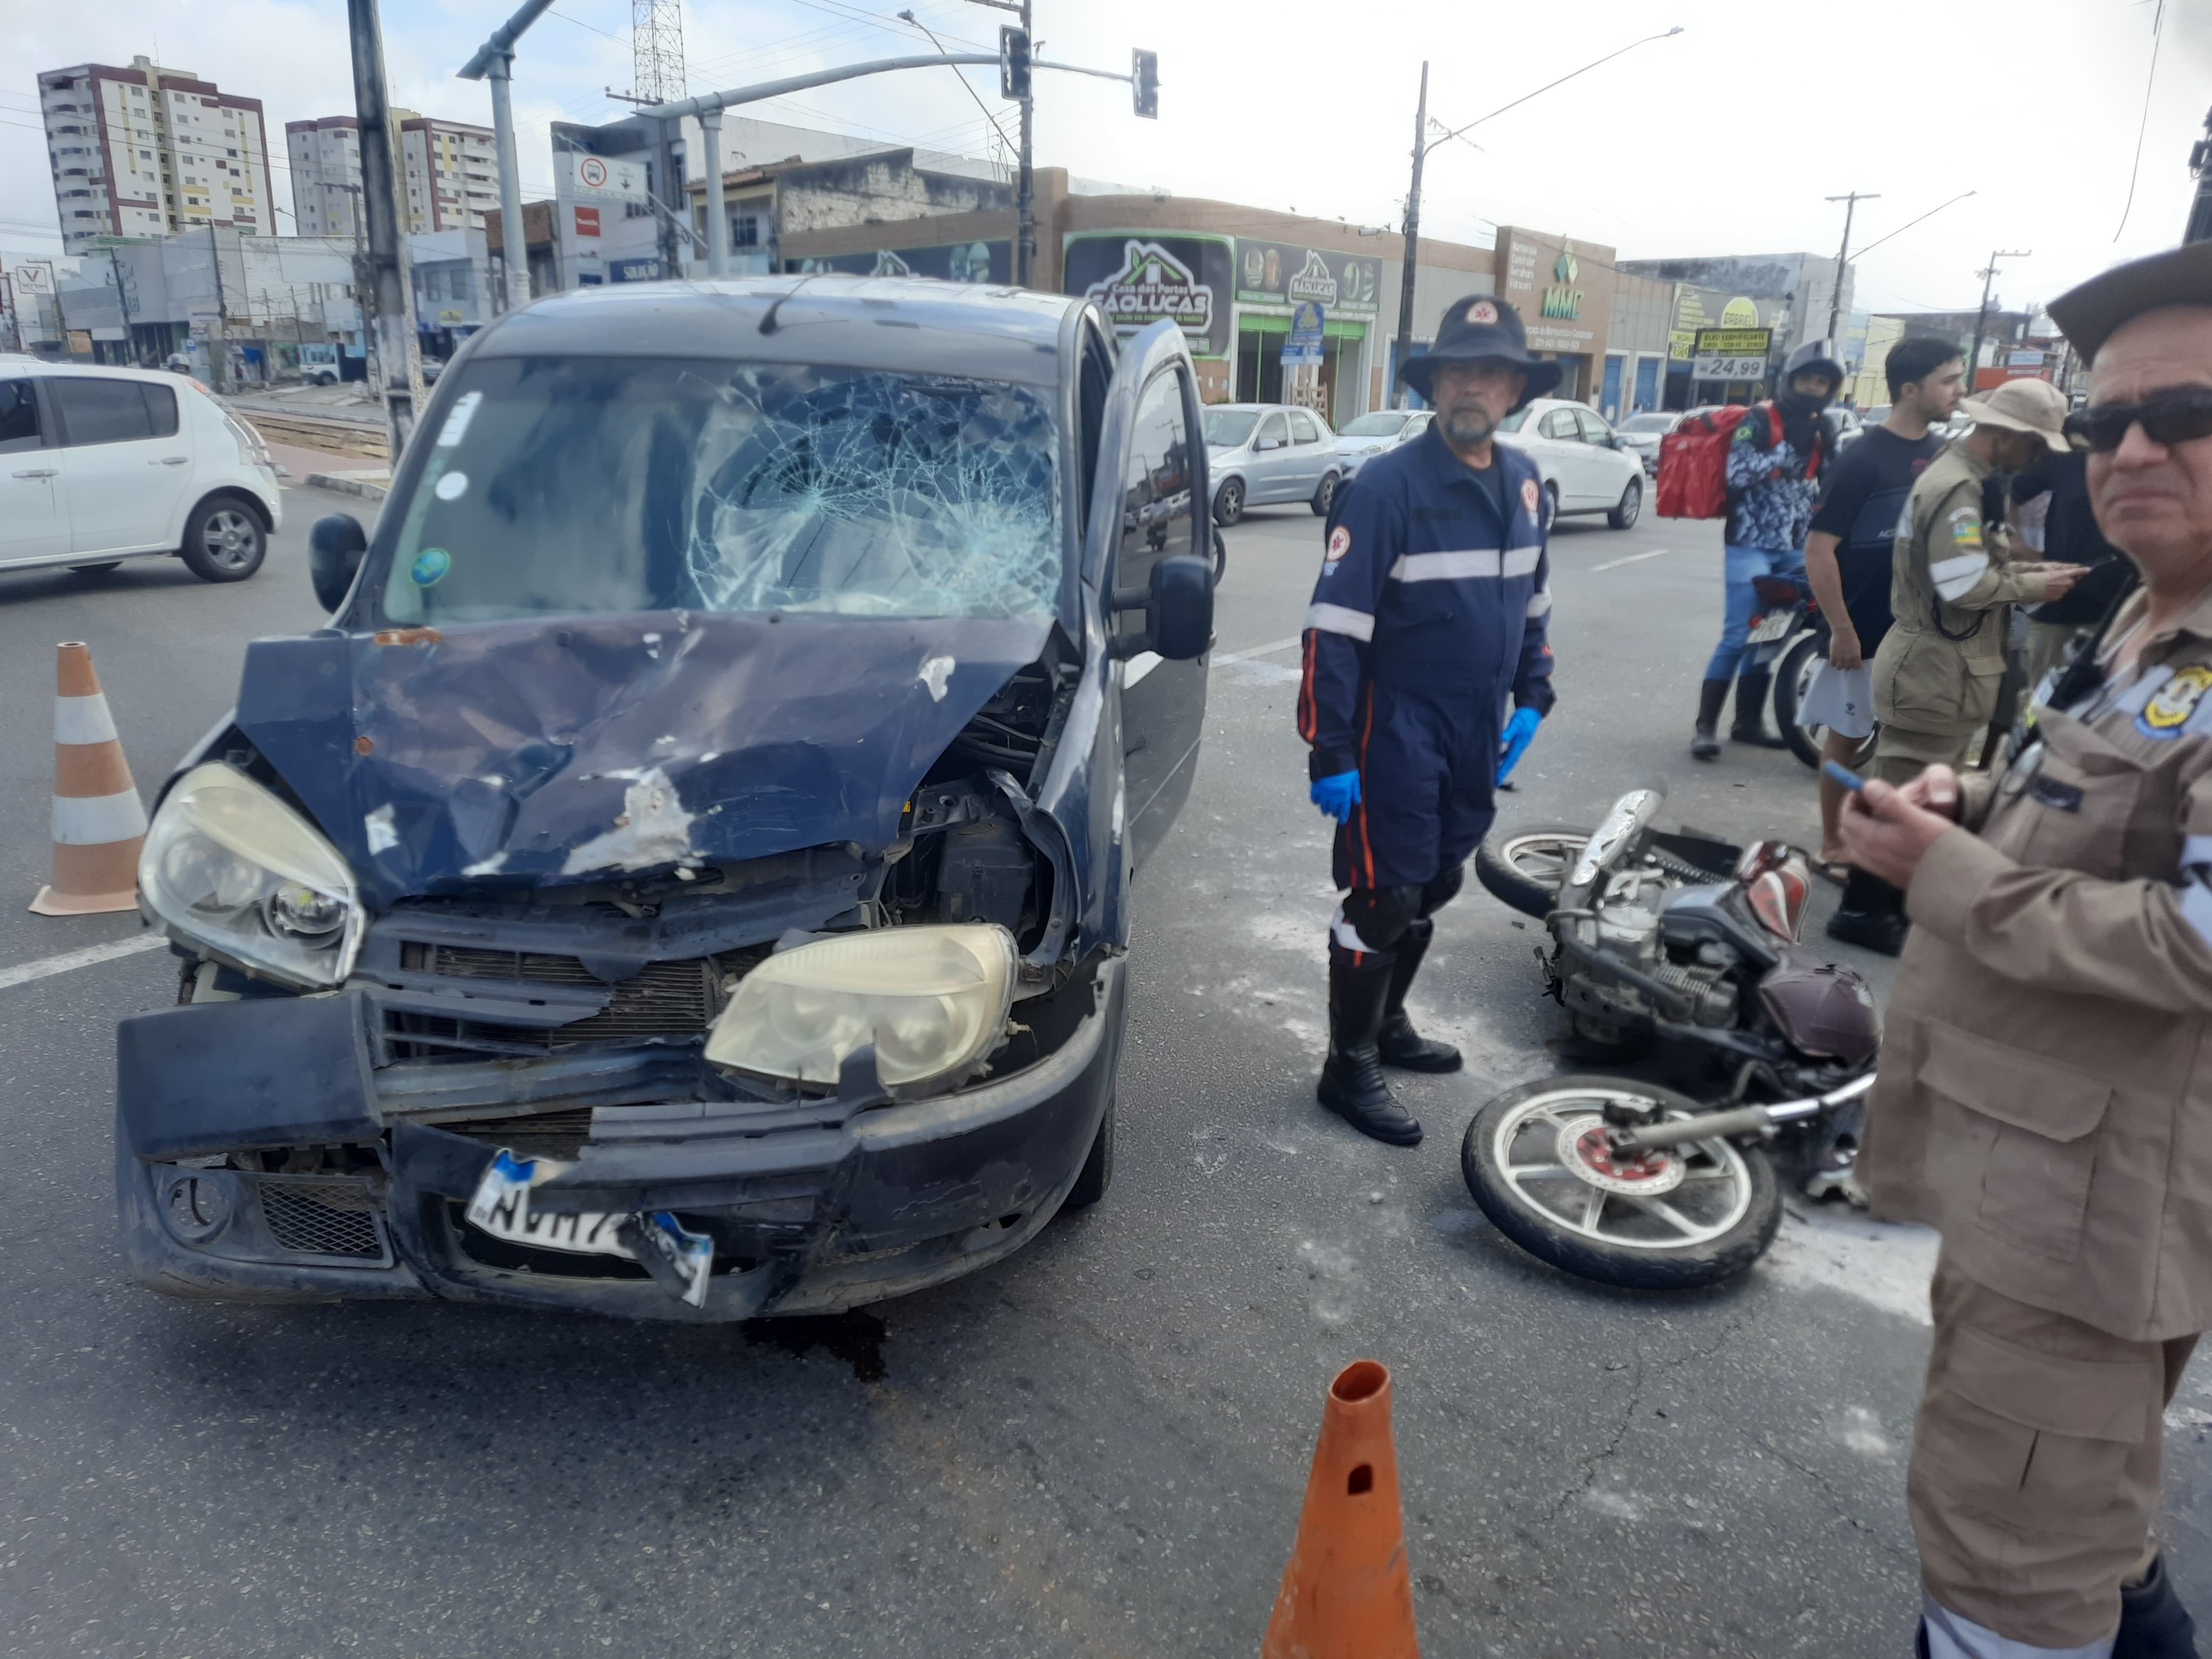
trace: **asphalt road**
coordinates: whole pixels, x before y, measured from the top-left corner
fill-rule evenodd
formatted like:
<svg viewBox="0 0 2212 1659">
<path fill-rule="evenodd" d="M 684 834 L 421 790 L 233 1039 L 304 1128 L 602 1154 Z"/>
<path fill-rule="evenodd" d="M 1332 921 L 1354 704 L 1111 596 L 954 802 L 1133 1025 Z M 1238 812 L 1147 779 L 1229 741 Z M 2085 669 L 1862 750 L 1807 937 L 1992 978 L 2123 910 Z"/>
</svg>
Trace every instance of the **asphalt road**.
<svg viewBox="0 0 2212 1659">
<path fill-rule="evenodd" d="M 1406 1526 L 1425 1651 L 1439 1656 L 1905 1655 L 1918 1595 L 1902 1485 L 1926 1337 L 1927 1235 L 1794 1210 L 1773 1254 L 1736 1285 L 1688 1297 L 1611 1293 L 1559 1276 L 1515 1250 L 1473 1209 L 1456 1167 L 1460 1131 L 1492 1092 L 1557 1067 L 1558 1012 L 1540 998 L 1530 930 L 1474 887 L 1444 914 L 1416 1012 L 1469 1054 L 1464 1073 L 1404 1084 L 1431 1136 L 1412 1152 L 1367 1143 L 1317 1109 L 1328 836 L 1305 800 L 1291 647 L 1316 567 L 1317 523 L 1303 511 L 1262 513 L 1233 532 L 1203 763 L 1183 821 L 1141 878 L 1115 1188 L 986 1275 L 844 1318 L 730 1328 L 653 1328 L 431 1304 L 258 1309 L 169 1304 L 119 1279 L 109 1191 L 112 1022 L 173 994 L 167 958 L 152 952 L 7 986 L 5 969 L 132 933 L 136 919 L 36 920 L 19 911 L 44 872 L 51 642 L 90 640 L 142 787 L 224 712 L 246 638 L 317 624 L 302 550 L 312 517 L 359 504 L 294 489 L 276 551 L 252 582 L 210 588 L 169 564 L 0 579 L 0 1600 L 9 1654 L 234 1656 L 368 1654 L 1213 1655 L 1255 1650 L 1290 1546 L 1327 1378 L 1363 1353 L 1393 1367 Z M 1785 754 L 1735 752 L 1701 768 L 1685 753 L 1696 678 L 1718 619 L 1719 550 L 1712 526 L 1564 526 L 1553 546 L 1560 705 L 1525 763 L 1502 822 L 1592 821 L 1623 787 L 1668 778 L 1669 817 L 1738 836 L 1813 834 L 1812 775 Z M 2169 1419 L 2169 1555 L 2185 1595 L 2212 1612 L 2208 1370 L 2197 1367 Z"/>
</svg>

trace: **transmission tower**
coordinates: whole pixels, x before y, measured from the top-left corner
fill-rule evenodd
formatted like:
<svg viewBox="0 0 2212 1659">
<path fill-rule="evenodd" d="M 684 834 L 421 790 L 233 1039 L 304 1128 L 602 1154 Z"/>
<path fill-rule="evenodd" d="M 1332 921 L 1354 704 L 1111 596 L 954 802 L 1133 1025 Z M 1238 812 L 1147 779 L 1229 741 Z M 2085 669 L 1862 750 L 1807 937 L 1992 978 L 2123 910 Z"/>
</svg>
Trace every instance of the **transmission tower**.
<svg viewBox="0 0 2212 1659">
<path fill-rule="evenodd" d="M 682 100 L 688 93 L 682 32 L 680 0 L 633 0 L 634 94 L 640 102 L 649 104 Z"/>
</svg>

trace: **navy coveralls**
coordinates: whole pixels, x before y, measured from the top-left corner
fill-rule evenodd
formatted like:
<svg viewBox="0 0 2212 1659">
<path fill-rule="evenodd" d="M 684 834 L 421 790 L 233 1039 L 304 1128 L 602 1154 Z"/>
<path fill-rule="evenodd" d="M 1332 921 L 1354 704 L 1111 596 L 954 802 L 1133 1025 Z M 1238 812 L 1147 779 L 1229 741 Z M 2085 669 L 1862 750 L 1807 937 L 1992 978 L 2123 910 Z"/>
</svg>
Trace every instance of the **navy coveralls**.
<svg viewBox="0 0 2212 1659">
<path fill-rule="evenodd" d="M 1552 707 L 1547 506 L 1535 462 L 1502 441 L 1492 447 L 1497 495 L 1452 453 L 1433 425 L 1419 440 L 1370 460 L 1337 495 L 1326 534 L 1325 559 L 1307 618 L 1298 720 L 1315 780 L 1357 769 L 1363 797 L 1336 835 L 1333 870 L 1338 888 L 1352 890 L 1332 931 L 1333 945 L 1361 956 L 1389 954 L 1409 924 L 1431 914 L 1457 890 L 1463 865 L 1491 826 L 1504 697 L 1543 714 Z"/>
</svg>

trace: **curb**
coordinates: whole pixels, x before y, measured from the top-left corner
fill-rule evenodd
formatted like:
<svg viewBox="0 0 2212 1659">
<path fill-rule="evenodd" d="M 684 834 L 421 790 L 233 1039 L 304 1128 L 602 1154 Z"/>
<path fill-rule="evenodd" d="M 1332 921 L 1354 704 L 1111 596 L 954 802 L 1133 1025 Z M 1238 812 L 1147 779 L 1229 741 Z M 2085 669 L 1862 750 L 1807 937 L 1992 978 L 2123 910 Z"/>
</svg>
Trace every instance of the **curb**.
<svg viewBox="0 0 2212 1659">
<path fill-rule="evenodd" d="M 384 501 L 389 493 L 386 487 L 347 475 L 315 472 L 308 474 L 304 480 L 305 486 L 353 495 L 373 501 Z"/>
</svg>

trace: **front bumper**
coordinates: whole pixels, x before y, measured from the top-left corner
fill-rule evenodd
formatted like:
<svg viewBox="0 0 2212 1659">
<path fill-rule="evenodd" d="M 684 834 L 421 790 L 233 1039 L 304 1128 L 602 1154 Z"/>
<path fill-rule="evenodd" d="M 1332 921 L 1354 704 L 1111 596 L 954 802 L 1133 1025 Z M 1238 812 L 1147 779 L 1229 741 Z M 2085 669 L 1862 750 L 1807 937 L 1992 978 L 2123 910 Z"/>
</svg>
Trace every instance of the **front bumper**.
<svg viewBox="0 0 2212 1659">
<path fill-rule="evenodd" d="M 124 1021 L 118 1031 L 117 1185 L 121 1244 L 131 1274 L 149 1288 L 184 1297 L 279 1301 L 428 1296 L 695 1322 L 842 1310 L 949 1280 L 1012 1253 L 1050 1220 L 1076 1179 L 1112 1097 L 1124 1008 L 1122 960 L 1099 963 L 1085 1010 L 1058 1048 L 1016 1074 L 936 1099 L 839 1112 L 836 1101 L 789 1109 L 692 1099 L 592 1107 L 590 1134 L 573 1170 L 532 1194 L 533 1210 L 666 1210 L 715 1240 L 715 1273 L 703 1309 L 690 1308 L 626 1261 L 510 1247 L 469 1228 L 461 1212 L 497 1146 L 481 1133 L 460 1134 L 383 1110 L 355 995 L 184 1006 Z M 203 1165 L 217 1152 L 322 1145 L 373 1147 L 379 1168 L 368 1175 L 267 1175 Z"/>
</svg>

